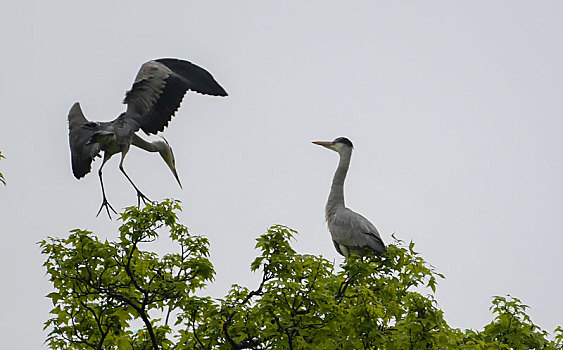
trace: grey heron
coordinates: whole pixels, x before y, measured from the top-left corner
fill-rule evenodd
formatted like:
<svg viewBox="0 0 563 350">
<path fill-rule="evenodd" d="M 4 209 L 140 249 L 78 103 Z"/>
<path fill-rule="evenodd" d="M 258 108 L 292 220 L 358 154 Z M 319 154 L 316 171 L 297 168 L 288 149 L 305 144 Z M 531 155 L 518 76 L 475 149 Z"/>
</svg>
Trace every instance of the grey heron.
<svg viewBox="0 0 563 350">
<path fill-rule="evenodd" d="M 386 248 L 376 228 L 371 222 L 361 215 L 351 210 L 345 206 L 344 195 L 344 183 L 350 163 L 353 147 L 352 141 L 344 137 L 339 137 L 332 141 L 315 141 L 312 143 L 323 146 L 338 153 L 340 157 L 339 163 L 333 178 L 330 192 L 326 206 L 325 213 L 328 227 L 332 237 L 333 243 L 338 253 L 348 258 L 351 253 L 362 256 L 373 254 L 382 254 L 386 252 Z"/>
<path fill-rule="evenodd" d="M 68 115 L 69 129 L 69 139 L 73 174 L 79 180 L 91 171 L 91 163 L 100 152 L 104 151 L 102 163 L 98 171 L 102 192 L 103 200 L 97 215 L 105 208 L 110 219 L 110 209 L 117 214 L 107 200 L 102 175 L 103 166 L 114 154 L 121 153 L 119 168 L 137 192 L 137 205 L 141 200 L 145 202 L 149 199 L 139 190 L 125 171 L 123 165 L 124 159 L 132 144 L 149 152 L 158 152 L 170 169 L 181 187 L 181 183 L 176 170 L 174 155 L 170 146 L 165 139 L 148 142 L 135 133 L 141 129 L 148 135 L 163 131 L 179 107 L 185 94 L 189 90 L 206 95 L 227 96 L 226 92 L 217 82 L 208 71 L 190 62 L 172 58 L 162 58 L 149 61 L 142 65 L 134 81 L 131 90 L 127 91 L 123 103 L 127 105 L 126 111 L 110 122 L 95 122 L 86 119 L 78 102 L 73 105 Z"/>
</svg>

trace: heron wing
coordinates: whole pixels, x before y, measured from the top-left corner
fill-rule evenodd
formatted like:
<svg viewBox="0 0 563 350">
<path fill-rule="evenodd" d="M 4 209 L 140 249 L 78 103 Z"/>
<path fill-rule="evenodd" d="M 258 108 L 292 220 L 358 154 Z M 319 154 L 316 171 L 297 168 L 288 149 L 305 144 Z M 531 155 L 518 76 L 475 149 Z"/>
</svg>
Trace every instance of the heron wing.
<svg viewBox="0 0 563 350">
<path fill-rule="evenodd" d="M 382 253 L 386 251 L 386 248 L 376 228 L 371 222 L 361 215 L 347 208 L 342 208 L 335 213 L 329 220 L 329 227 L 333 240 L 338 243 L 348 247 L 358 247 L 362 248 L 366 247 L 371 249 L 378 253 Z"/>
<path fill-rule="evenodd" d="M 132 88 L 126 94 L 124 101 L 127 106 L 126 116 L 135 119 L 140 128 L 147 134 L 155 134 L 159 131 L 163 131 L 179 107 L 185 94 L 189 90 L 208 95 L 223 96 L 227 95 L 226 91 L 219 85 L 208 71 L 187 61 L 169 58 L 148 61 L 143 64 L 135 79 Z"/>
<path fill-rule="evenodd" d="M 91 143 L 92 136 L 96 133 L 96 123 L 88 121 L 85 117 L 78 102 L 76 102 L 71 108 L 68 115 L 69 129 L 69 141 L 71 152 L 71 158 L 73 174 L 78 179 L 84 176 L 91 171 L 91 163 L 94 158 L 100 151 L 100 145 L 97 143 Z"/>
<path fill-rule="evenodd" d="M 341 249 L 339 243 L 334 240 L 333 239 L 333 244 L 336 250 L 339 254 L 344 256 L 344 254 Z"/>
</svg>

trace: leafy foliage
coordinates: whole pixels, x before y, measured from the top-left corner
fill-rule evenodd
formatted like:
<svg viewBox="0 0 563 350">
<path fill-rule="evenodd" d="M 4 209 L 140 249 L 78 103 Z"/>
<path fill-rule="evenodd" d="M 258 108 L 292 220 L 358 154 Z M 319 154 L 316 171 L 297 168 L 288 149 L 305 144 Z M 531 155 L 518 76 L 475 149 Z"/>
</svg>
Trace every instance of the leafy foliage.
<svg viewBox="0 0 563 350">
<path fill-rule="evenodd" d="M 489 349 L 493 347 L 500 349 L 515 349 L 519 350 L 528 349 L 563 349 L 563 335 L 561 327 L 556 328 L 556 332 L 555 340 L 549 341 L 547 332 L 541 329 L 531 321 L 531 319 L 524 311 L 529 307 L 521 303 L 519 299 L 511 296 L 505 297 L 499 296 L 495 296 L 490 308 L 496 316 L 494 320 L 489 324 L 485 326 L 482 332 L 477 332 L 469 331 L 463 341 L 463 343 L 473 349 Z"/>
<path fill-rule="evenodd" d="M 414 290 L 418 287 L 434 285 L 436 278 L 440 276 L 420 258 L 411 245 L 407 249 L 399 239 L 389 247 L 387 256 L 382 259 L 375 257 L 370 259 L 352 258 L 347 261 L 339 272 L 335 272 L 331 262 L 319 256 L 297 254 L 288 243 L 296 232 L 282 226 L 274 226 L 259 238 L 257 246 L 263 253 L 251 264 L 252 270 L 262 270 L 262 281 L 258 288 L 252 291 L 236 285 L 222 303 L 221 312 L 225 338 L 232 348 L 275 349 L 292 349 L 345 348 L 349 349 L 376 348 L 408 348 L 410 343 L 436 345 L 441 335 L 449 330 L 432 296 L 423 296 Z"/>
<path fill-rule="evenodd" d="M 47 339 L 50 348 L 62 349 L 359 349 L 563 349 L 563 329 L 559 327 L 551 341 L 547 332 L 534 325 L 525 311 L 527 307 L 514 297 L 495 297 L 491 309 L 496 318 L 481 331 L 463 331 L 449 327 L 433 296 L 438 280 L 443 277 L 414 250 L 414 243 L 407 244 L 395 237 L 385 256 L 367 258 L 353 257 L 343 262 L 338 269 L 329 261 L 320 256 L 299 254 L 289 244 L 297 232 L 281 225 L 275 225 L 257 239 L 257 248 L 261 253 L 251 264 L 251 270 L 261 274 L 261 281 L 255 289 L 234 284 L 224 298 L 217 300 L 195 294 L 213 278 L 213 268 L 208 259 L 208 241 L 204 238 L 190 235 L 185 227 L 177 222 L 176 211 L 180 210 L 179 202 L 167 200 L 161 203 L 147 206 L 142 210 L 132 207 L 123 212 L 119 239 L 115 242 L 101 242 L 89 231 L 73 230 L 67 239 L 53 238 L 40 242 L 44 254 L 48 256 L 45 266 L 56 291 L 47 296 L 54 302 L 53 317 L 46 322 L 46 328 L 52 330 Z M 140 249 L 155 241 L 162 230 L 166 230 L 179 251 L 159 257 L 156 253 Z M 133 326 L 140 321 L 144 325 L 139 330 Z"/>
<path fill-rule="evenodd" d="M 208 240 L 202 237 L 190 236 L 186 227 L 177 223 L 175 211 L 180 209 L 179 204 L 173 201 L 166 201 L 156 205 L 148 205 L 141 211 L 134 207 L 129 208 L 120 216 L 124 222 L 120 229 L 120 238 L 115 242 L 102 242 L 89 231 L 74 229 L 67 239 L 50 238 L 41 242 L 42 252 L 49 256 L 44 265 L 56 290 L 48 295 L 55 307 L 51 312 L 55 316 L 47 321 L 45 327 L 53 329 L 47 340 L 52 349 L 82 349 L 153 348 L 172 345 L 166 336 L 170 333 L 169 318 L 175 311 L 198 302 L 195 290 L 202 287 L 213 278 L 214 270 L 208 258 Z M 166 227 L 173 242 L 178 245 L 178 252 L 164 255 L 161 259 L 156 253 L 141 248 L 159 238 L 157 231 Z M 135 333 L 131 327 L 131 321 L 141 319 L 145 327 Z M 154 311 L 164 312 L 165 320 L 153 317 Z"/>
</svg>

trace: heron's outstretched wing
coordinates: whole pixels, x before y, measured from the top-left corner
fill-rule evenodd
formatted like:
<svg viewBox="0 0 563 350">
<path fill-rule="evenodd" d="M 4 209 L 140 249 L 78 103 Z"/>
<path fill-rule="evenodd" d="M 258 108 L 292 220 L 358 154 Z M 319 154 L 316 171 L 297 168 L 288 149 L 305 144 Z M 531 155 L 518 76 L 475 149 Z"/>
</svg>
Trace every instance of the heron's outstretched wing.
<svg viewBox="0 0 563 350">
<path fill-rule="evenodd" d="M 85 117 L 77 101 L 71 108 L 68 116 L 69 126 L 69 141 L 71 152 L 72 169 L 75 177 L 79 179 L 91 171 L 91 163 L 94 158 L 100 151 L 100 145 L 97 143 L 91 143 L 92 136 L 96 131 L 96 124 L 98 123 L 88 121 Z"/>
<path fill-rule="evenodd" d="M 363 216 L 347 208 L 342 208 L 335 213 L 329 220 L 329 227 L 332 237 L 335 242 L 343 245 L 349 247 L 370 248 L 377 253 L 384 253 L 386 248 L 381 238 L 379 233 L 373 224 Z"/>
<path fill-rule="evenodd" d="M 190 90 L 203 94 L 219 96 L 227 96 L 226 92 L 215 80 L 209 72 L 202 68 L 187 61 L 169 58 L 148 61 L 143 64 L 135 79 L 133 86 L 126 94 L 124 101 L 127 106 L 126 117 L 134 119 L 142 130 L 148 134 L 164 130 L 171 118 L 179 107 L 186 92 Z"/>
</svg>

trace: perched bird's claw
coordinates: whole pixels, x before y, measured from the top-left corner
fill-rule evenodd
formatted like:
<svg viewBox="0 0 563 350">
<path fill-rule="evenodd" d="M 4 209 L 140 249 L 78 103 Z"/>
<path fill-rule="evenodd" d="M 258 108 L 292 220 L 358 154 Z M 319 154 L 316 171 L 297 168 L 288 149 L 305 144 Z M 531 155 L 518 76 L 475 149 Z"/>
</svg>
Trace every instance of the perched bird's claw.
<svg viewBox="0 0 563 350">
<path fill-rule="evenodd" d="M 141 201 L 141 199 L 144 205 L 145 203 L 145 206 L 147 202 L 152 203 L 154 202 L 151 200 L 141 192 L 138 189 L 137 191 L 137 198 L 138 202 L 137 207 L 140 208 Z"/>
<path fill-rule="evenodd" d="M 110 220 L 111 220 L 111 217 L 109 209 L 111 209 L 117 216 L 118 214 L 104 196 L 103 201 L 96 215 L 97 218 L 104 207 L 105 207 L 107 213 Z"/>
</svg>

